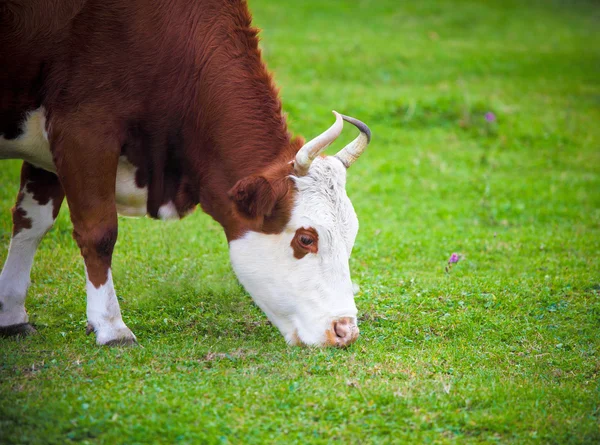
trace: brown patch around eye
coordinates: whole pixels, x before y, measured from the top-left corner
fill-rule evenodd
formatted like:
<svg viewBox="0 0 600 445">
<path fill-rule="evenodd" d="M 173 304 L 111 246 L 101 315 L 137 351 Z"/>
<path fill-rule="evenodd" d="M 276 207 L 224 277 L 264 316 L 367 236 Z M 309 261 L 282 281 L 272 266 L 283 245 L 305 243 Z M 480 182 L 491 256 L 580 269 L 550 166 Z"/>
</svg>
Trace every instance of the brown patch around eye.
<svg viewBox="0 0 600 445">
<path fill-rule="evenodd" d="M 294 251 L 294 257 L 298 259 L 302 258 L 309 253 L 318 253 L 318 234 L 316 230 L 312 227 L 306 228 L 302 227 L 297 229 L 294 237 L 291 242 L 291 246 Z"/>
</svg>

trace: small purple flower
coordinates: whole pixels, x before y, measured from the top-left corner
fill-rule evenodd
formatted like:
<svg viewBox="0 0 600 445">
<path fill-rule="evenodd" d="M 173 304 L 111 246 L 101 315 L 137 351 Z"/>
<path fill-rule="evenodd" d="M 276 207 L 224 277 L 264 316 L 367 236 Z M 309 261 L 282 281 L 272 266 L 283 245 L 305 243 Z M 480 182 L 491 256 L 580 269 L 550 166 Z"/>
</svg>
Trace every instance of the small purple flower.
<svg viewBox="0 0 600 445">
<path fill-rule="evenodd" d="M 496 121 L 496 117 L 494 113 L 492 112 L 487 112 L 485 115 L 485 120 L 490 123 L 491 123 Z"/>
<path fill-rule="evenodd" d="M 452 253 L 448 261 L 448 264 L 453 264 L 458 263 L 460 259 L 460 255 L 456 253 Z"/>
</svg>

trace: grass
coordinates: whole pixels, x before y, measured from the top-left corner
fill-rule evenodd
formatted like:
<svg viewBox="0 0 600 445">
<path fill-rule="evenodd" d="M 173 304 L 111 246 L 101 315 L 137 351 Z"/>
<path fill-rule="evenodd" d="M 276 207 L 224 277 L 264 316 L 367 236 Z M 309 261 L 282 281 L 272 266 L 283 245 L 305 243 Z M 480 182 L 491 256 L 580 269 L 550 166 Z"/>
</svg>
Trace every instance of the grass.
<svg viewBox="0 0 600 445">
<path fill-rule="evenodd" d="M 265 56 L 279 83 L 292 130 L 310 137 L 331 123 L 331 108 L 356 116 L 369 123 L 375 136 L 367 154 L 350 170 L 348 189 L 362 224 L 350 265 L 362 289 L 358 299 L 362 337 L 346 351 L 290 348 L 236 281 L 229 265 L 225 238 L 217 224 L 200 212 L 176 223 L 122 219 L 113 270 L 124 318 L 144 347 L 129 349 L 99 348 L 85 333 L 84 273 L 65 208 L 40 248 L 34 268 L 27 308 L 41 335 L 22 340 L 0 339 L 0 443 L 327 443 L 337 439 L 352 443 L 599 443 L 600 433 L 600 35 L 597 31 L 600 9 L 595 2 L 573 1 L 306 1 L 293 3 L 257 0 L 250 3 L 262 32 Z M 0 163 L 0 256 L 5 256 L 11 228 L 9 211 L 18 187 L 18 162 Z M 446 274 L 447 258 L 456 251 L 463 259 Z M 497 121 L 489 124 L 483 116 L 493 111 Z M 339 145 L 355 136 L 349 130 Z"/>
</svg>

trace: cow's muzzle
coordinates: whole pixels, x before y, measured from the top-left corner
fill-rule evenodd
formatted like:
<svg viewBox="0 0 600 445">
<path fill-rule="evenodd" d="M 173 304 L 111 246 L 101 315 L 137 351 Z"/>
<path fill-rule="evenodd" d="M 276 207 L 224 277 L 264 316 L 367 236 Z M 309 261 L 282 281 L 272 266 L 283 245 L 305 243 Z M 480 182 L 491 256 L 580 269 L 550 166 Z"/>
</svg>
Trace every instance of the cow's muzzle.
<svg viewBox="0 0 600 445">
<path fill-rule="evenodd" d="M 328 346 L 332 346 L 344 348 L 355 342 L 359 336 L 359 330 L 356 324 L 356 320 L 352 317 L 343 317 L 332 322 L 332 327 L 326 332 L 327 344 Z"/>
</svg>

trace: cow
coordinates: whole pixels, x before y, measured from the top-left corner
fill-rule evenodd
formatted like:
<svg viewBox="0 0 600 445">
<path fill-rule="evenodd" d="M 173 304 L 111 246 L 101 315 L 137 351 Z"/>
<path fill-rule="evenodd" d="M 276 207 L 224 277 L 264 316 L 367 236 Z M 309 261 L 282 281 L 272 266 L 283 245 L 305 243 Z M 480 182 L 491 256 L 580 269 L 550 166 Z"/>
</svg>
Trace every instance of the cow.
<svg viewBox="0 0 600 445">
<path fill-rule="evenodd" d="M 98 345 L 136 344 L 136 337 L 123 321 L 113 283 L 111 262 L 118 229 L 118 214 L 178 220 L 199 206 L 222 226 L 227 239 L 232 267 L 239 281 L 289 344 L 346 347 L 354 342 L 359 334 L 349 260 L 358 230 L 358 219 L 345 190 L 347 170 L 365 149 L 371 137 L 368 127 L 359 120 L 334 112 L 334 125 L 308 142 L 290 134 L 275 84 L 263 61 L 247 3 L 240 0 L 12 0 L 0 4 L 0 159 L 23 159 L 19 192 L 12 212 L 13 228 L 8 254 L 0 278 L 0 332 L 4 335 L 25 334 L 36 331 L 29 323 L 25 300 L 34 256 L 39 242 L 52 226 L 66 196 L 75 239 L 85 263 L 88 333 L 94 333 Z M 333 156 L 323 156 L 323 151 L 341 134 L 344 121 L 359 129 L 359 136 Z"/>
</svg>

